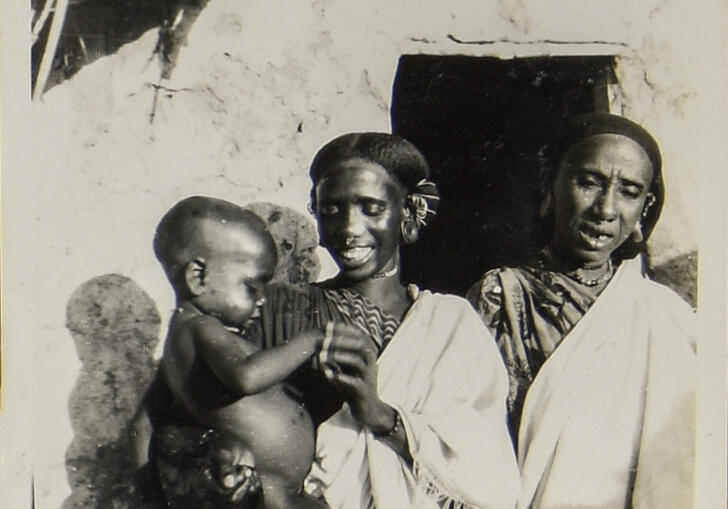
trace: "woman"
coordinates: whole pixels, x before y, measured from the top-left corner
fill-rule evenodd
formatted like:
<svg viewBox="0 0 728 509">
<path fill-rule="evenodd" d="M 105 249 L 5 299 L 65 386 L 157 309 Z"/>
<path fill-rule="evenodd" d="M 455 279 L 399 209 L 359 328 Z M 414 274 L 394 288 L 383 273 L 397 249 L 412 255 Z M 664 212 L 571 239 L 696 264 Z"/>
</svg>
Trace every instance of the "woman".
<svg viewBox="0 0 728 509">
<path fill-rule="evenodd" d="M 489 270 L 468 295 L 487 327 L 492 331 L 506 363 L 510 380 L 509 408 L 511 429 L 517 444 L 522 484 L 517 507 L 551 508 L 560 507 L 691 507 L 694 434 L 694 372 L 695 366 L 694 321 L 690 308 L 670 290 L 649 280 L 643 273 L 640 255 L 660 213 L 664 197 L 659 147 L 650 134 L 633 122 L 610 114 L 593 114 L 578 118 L 565 129 L 557 166 L 541 209 L 542 217 L 554 226 L 550 241 L 530 266 Z"/>
<path fill-rule="evenodd" d="M 312 414 L 322 423 L 317 434 L 317 460 L 309 477 L 308 487 L 319 487 L 331 508 L 360 508 L 513 507 L 518 484 L 518 472 L 505 421 L 506 374 L 493 340 L 465 299 L 431 293 L 400 283 L 400 243 L 416 241 L 419 232 L 437 208 L 436 186 L 426 180 L 430 172 L 423 156 L 410 142 L 386 133 L 355 133 L 338 137 L 320 149 L 311 166 L 312 208 L 318 223 L 320 239 L 341 270 L 335 278 L 311 287 L 304 297 L 282 288 L 269 295 L 262 311 L 264 342 L 279 341 L 297 328 L 336 322 L 316 362 L 340 397 L 326 397 L 321 385 L 304 387 Z"/>
</svg>

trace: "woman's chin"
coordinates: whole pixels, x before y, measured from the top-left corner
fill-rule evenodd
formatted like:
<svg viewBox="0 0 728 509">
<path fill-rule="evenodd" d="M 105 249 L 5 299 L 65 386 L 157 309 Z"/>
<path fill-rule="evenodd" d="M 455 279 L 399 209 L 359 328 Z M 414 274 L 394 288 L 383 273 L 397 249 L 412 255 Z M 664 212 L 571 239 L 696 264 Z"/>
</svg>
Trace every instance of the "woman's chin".
<svg viewBox="0 0 728 509">
<path fill-rule="evenodd" d="M 574 258 L 579 266 L 583 268 L 596 267 L 604 265 L 609 259 L 611 255 L 611 250 L 574 249 L 572 253 Z"/>
<path fill-rule="evenodd" d="M 373 271 L 368 270 L 364 267 L 354 268 L 347 268 L 340 266 L 340 271 L 339 275 L 346 280 L 354 283 L 364 281 L 368 279 L 373 275 Z"/>
<path fill-rule="evenodd" d="M 357 265 L 339 263 L 340 276 L 348 281 L 355 283 L 365 281 L 371 278 L 380 271 L 378 269 L 373 263 L 365 263 Z"/>
</svg>

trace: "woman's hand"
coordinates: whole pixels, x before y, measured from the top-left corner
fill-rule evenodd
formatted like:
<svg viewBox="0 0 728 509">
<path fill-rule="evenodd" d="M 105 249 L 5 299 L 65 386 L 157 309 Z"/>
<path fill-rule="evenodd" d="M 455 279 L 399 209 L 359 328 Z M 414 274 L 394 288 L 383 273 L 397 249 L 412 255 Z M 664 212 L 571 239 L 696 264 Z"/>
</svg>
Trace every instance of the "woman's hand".
<svg viewBox="0 0 728 509">
<path fill-rule="evenodd" d="M 321 368 L 329 380 L 342 390 L 346 397 L 355 419 L 362 425 L 378 433 L 387 432 L 394 424 L 395 410 L 379 399 L 377 392 L 377 352 L 373 341 L 358 328 L 344 323 L 335 323 L 330 333 L 332 338 L 327 342 L 321 357 L 322 363 Z"/>
</svg>

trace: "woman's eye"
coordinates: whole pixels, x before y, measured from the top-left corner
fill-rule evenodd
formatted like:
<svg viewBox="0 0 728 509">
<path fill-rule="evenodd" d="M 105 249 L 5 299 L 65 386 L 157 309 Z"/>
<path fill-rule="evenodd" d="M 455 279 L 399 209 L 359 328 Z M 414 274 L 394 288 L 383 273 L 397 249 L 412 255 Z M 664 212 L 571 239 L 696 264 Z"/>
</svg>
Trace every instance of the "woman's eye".
<svg viewBox="0 0 728 509">
<path fill-rule="evenodd" d="M 368 215 L 373 216 L 379 215 L 384 212 L 384 206 L 380 204 L 376 203 L 365 203 L 363 207 L 364 212 Z"/>
<path fill-rule="evenodd" d="M 590 189 L 596 188 L 600 187 L 600 183 L 592 177 L 585 176 L 578 177 L 576 182 L 579 187 Z"/>
<path fill-rule="evenodd" d="M 641 193 L 639 189 L 635 187 L 625 187 L 621 189 L 621 191 L 622 195 L 626 197 L 631 199 L 635 199 L 639 198 Z"/>
</svg>

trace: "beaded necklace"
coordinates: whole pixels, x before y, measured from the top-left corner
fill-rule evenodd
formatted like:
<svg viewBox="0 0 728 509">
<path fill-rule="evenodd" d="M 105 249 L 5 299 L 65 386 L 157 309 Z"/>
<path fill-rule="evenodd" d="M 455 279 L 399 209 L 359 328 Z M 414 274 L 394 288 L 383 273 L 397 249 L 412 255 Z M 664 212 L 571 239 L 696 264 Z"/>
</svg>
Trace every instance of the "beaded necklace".
<svg viewBox="0 0 728 509">
<path fill-rule="evenodd" d="M 600 268 L 606 265 L 607 269 L 605 273 L 598 277 L 593 279 L 585 279 L 578 271 L 579 269 L 569 272 L 563 272 L 564 275 L 569 278 L 582 285 L 590 288 L 595 287 L 610 280 L 614 274 L 614 267 L 611 258 L 608 258 L 606 262 L 597 268 Z M 540 268 L 545 269 L 544 259 L 550 262 L 551 266 L 555 266 L 554 259 L 550 249 L 547 246 L 542 252 L 542 256 L 539 261 Z"/>
</svg>

